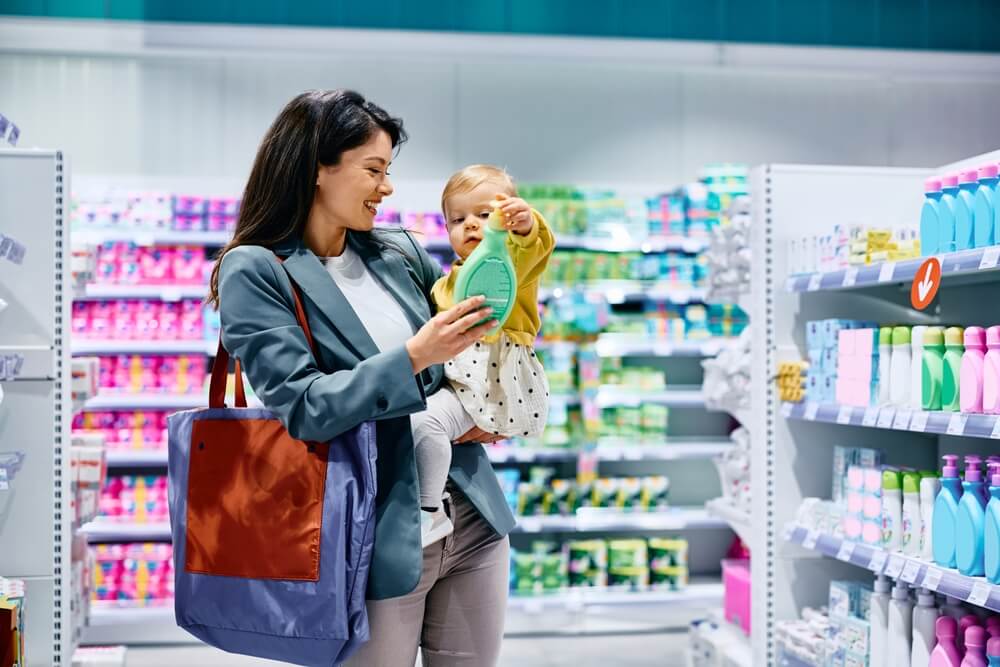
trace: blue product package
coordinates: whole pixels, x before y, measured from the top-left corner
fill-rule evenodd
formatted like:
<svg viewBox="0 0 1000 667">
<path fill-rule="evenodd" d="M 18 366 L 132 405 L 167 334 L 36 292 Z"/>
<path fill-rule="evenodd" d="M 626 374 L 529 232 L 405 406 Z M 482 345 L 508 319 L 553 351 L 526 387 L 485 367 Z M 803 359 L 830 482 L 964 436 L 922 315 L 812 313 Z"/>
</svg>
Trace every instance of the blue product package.
<svg viewBox="0 0 1000 667">
<path fill-rule="evenodd" d="M 997 193 L 999 181 L 997 165 L 984 165 L 978 170 L 979 186 L 976 192 L 974 211 L 975 247 L 986 247 L 995 244 L 998 237 L 995 230 Z"/>
<path fill-rule="evenodd" d="M 954 173 L 942 177 L 942 193 L 939 203 L 938 210 L 940 227 L 939 238 L 939 252 L 944 253 L 955 252 L 956 246 L 955 211 L 956 197 L 959 193 L 958 180 L 958 175 Z"/>
<path fill-rule="evenodd" d="M 940 179 L 930 178 L 925 181 L 925 199 L 921 211 L 919 230 L 920 230 L 921 256 L 930 256 L 939 253 L 940 232 L 939 203 L 942 196 Z"/>
</svg>

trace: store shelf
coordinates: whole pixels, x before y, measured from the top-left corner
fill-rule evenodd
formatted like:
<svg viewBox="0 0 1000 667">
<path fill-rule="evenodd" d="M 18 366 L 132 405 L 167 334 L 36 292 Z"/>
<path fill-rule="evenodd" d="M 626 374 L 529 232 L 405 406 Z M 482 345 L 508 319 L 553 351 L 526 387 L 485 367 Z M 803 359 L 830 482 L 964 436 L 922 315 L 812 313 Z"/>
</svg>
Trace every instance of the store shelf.
<svg viewBox="0 0 1000 667">
<path fill-rule="evenodd" d="M 790 292 L 826 291 L 877 286 L 912 282 L 920 266 L 927 258 L 921 257 L 904 261 L 879 263 L 867 266 L 849 268 L 831 272 L 798 275 L 789 277 L 786 282 L 785 289 Z M 988 274 L 988 279 L 995 280 L 1000 279 L 998 263 L 1000 259 L 1000 245 L 946 254 L 936 255 L 941 262 L 942 278 L 967 274 Z"/>
<path fill-rule="evenodd" d="M 94 228 L 71 230 L 71 242 L 73 246 L 90 245 L 117 242 L 129 242 L 141 246 L 174 245 L 221 247 L 228 243 L 233 233 L 226 231 L 206 231 L 200 230 L 184 231 L 164 229 Z"/>
<path fill-rule="evenodd" d="M 131 285 L 101 284 L 91 283 L 86 286 L 83 292 L 74 295 L 74 300 L 81 301 L 92 300 L 129 299 L 142 299 L 159 300 L 171 302 L 187 299 L 204 299 L 209 291 L 207 285 L 196 284 L 192 285 Z"/>
<path fill-rule="evenodd" d="M 680 236 L 652 237 L 641 240 L 601 238 L 582 236 L 558 236 L 556 240 L 556 249 L 561 250 L 585 250 L 605 252 L 638 252 L 645 253 L 682 252 L 692 254 L 703 252 L 708 246 L 708 240 Z"/>
<path fill-rule="evenodd" d="M 782 415 L 789 419 L 922 433 L 1000 439 L 1000 415 L 989 415 L 934 411 L 914 411 L 889 407 L 879 408 L 873 407 L 865 408 L 826 403 L 807 402 L 800 403 L 783 403 L 781 409 Z"/>
<path fill-rule="evenodd" d="M 599 335 L 595 344 L 597 355 L 604 357 L 646 356 L 651 357 L 711 357 L 717 355 L 725 344 L 732 339 L 726 338 L 714 338 L 692 341 L 674 341 L 656 338 L 646 334 L 630 334 L 609 333 Z"/>
<path fill-rule="evenodd" d="M 164 522 L 137 523 L 101 518 L 84 525 L 79 531 L 87 536 L 88 542 L 93 543 L 146 541 L 170 541 L 171 535 L 169 523 Z"/>
<path fill-rule="evenodd" d="M 607 606 L 612 607 L 622 606 L 661 605 L 677 607 L 721 604 L 723 593 L 722 583 L 694 582 L 681 591 L 647 591 L 637 592 L 606 589 L 573 589 L 548 595 L 511 595 L 508 604 L 508 610 L 532 613 L 561 609 L 573 611 L 587 607 Z"/>
<path fill-rule="evenodd" d="M 896 553 L 890 554 L 882 549 L 855 543 L 837 537 L 816 532 L 795 524 L 789 524 L 785 529 L 784 537 L 787 541 L 838 560 L 870 570 L 877 574 L 883 574 L 895 580 L 901 580 L 915 587 L 922 587 L 996 612 L 1000 610 L 1000 587 L 989 583 L 984 577 L 967 577 L 954 570 L 939 567 L 920 559 Z"/>
<path fill-rule="evenodd" d="M 738 508 L 725 498 L 717 498 L 706 502 L 706 510 L 709 515 L 725 521 L 745 544 L 750 544 L 752 532 L 751 516 L 743 510 Z"/>
<path fill-rule="evenodd" d="M 678 386 L 673 388 L 658 390 L 650 390 L 630 389 L 612 385 L 602 385 L 597 392 L 596 401 L 599 407 L 637 407 L 644 403 L 661 405 L 669 407 L 704 407 L 704 400 L 700 386 Z"/>
<path fill-rule="evenodd" d="M 821 667 L 796 656 L 782 646 L 778 646 L 778 656 L 777 667 Z"/>
<path fill-rule="evenodd" d="M 167 466 L 167 448 L 155 450 L 107 450 L 105 455 L 108 468 L 142 468 L 151 467 L 158 468 Z"/>
<path fill-rule="evenodd" d="M 679 305 L 704 302 L 707 294 L 707 289 L 681 286 L 668 283 L 627 280 L 607 280 L 582 282 L 570 285 L 550 285 L 542 287 L 539 291 L 539 299 L 543 301 L 575 291 L 583 291 L 602 295 L 612 304 L 650 300 L 667 302 Z"/>
<path fill-rule="evenodd" d="M 727 524 L 723 521 L 709 516 L 705 510 L 700 508 L 671 508 L 663 511 L 647 512 L 625 512 L 616 509 L 594 508 L 582 508 L 573 516 L 536 516 L 518 517 L 515 532 L 528 533 L 563 532 L 647 531 L 675 531 L 695 529 L 716 529 L 725 528 Z"/>
<path fill-rule="evenodd" d="M 218 346 L 218 340 L 207 341 L 203 340 L 102 340 L 79 338 L 72 342 L 71 348 L 73 355 L 150 354 L 160 355 L 177 354 L 197 354 L 214 355 Z"/>
<path fill-rule="evenodd" d="M 81 644 L 90 646 L 126 644 L 132 645 L 169 644 L 193 644 L 201 642 L 177 626 L 175 618 L 173 599 L 149 606 L 132 603 L 110 603 L 99 601 L 92 601 L 88 624 L 81 628 Z"/>
<path fill-rule="evenodd" d="M 729 439 L 674 438 L 645 442 L 629 438 L 600 438 L 594 448 L 580 448 L 495 446 L 486 448 L 491 461 L 495 463 L 518 463 L 574 460 L 585 452 L 600 461 L 612 462 L 625 461 L 662 461 L 711 458 L 729 451 L 734 446 Z"/>
<path fill-rule="evenodd" d="M 208 406 L 208 397 L 200 393 L 186 394 L 139 394 L 117 393 L 103 393 L 85 402 L 84 409 L 88 411 L 128 410 L 181 410 Z"/>
</svg>

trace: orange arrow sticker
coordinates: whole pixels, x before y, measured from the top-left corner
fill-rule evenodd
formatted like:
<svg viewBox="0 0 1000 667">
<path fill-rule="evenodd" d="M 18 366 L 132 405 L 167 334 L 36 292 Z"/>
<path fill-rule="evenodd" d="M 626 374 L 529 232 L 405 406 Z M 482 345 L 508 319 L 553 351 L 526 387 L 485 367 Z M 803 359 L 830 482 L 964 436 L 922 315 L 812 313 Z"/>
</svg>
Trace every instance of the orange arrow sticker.
<svg viewBox="0 0 1000 667">
<path fill-rule="evenodd" d="M 911 304 L 914 309 L 925 310 L 935 298 L 941 283 L 941 266 L 938 258 L 930 257 L 921 265 L 916 273 L 911 286 Z"/>
</svg>

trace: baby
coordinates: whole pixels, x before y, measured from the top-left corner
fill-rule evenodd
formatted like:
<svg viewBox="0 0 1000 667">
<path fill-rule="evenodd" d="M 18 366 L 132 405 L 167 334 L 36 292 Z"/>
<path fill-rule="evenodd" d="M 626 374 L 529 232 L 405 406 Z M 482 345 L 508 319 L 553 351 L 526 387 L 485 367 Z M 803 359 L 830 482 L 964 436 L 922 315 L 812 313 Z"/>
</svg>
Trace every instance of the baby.
<svg viewBox="0 0 1000 667">
<path fill-rule="evenodd" d="M 486 165 L 472 165 L 451 176 L 441 198 L 450 242 L 459 259 L 454 262 L 451 273 L 434 284 L 432 294 L 435 307 L 442 312 L 455 304 L 454 291 L 460 267 L 482 240 L 487 219 L 494 208 L 498 208 L 509 231 L 507 244 L 517 277 L 517 292 L 513 311 L 501 329 L 476 343 L 444 365 L 448 384 L 428 398 L 426 410 L 411 416 L 420 491 L 422 539 L 424 547 L 451 534 L 454 525 L 440 507 L 451 462 L 451 443 L 475 427 L 502 437 L 535 437 L 542 433 L 548 413 L 548 384 L 541 364 L 532 348 L 540 327 L 537 291 L 540 278 L 556 243 L 543 217 L 519 198 L 513 181 L 503 169 Z"/>
</svg>

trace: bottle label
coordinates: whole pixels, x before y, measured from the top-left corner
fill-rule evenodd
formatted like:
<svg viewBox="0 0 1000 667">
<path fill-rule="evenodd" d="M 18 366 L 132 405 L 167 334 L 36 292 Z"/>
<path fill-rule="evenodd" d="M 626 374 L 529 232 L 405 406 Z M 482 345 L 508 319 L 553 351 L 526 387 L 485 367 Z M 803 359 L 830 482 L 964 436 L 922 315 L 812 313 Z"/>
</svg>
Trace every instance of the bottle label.
<svg viewBox="0 0 1000 667">
<path fill-rule="evenodd" d="M 892 540 L 893 532 L 895 528 L 892 518 L 889 514 L 883 514 L 882 523 L 882 541 L 883 545 L 889 545 Z"/>
<path fill-rule="evenodd" d="M 902 546 L 904 550 L 908 547 L 912 540 L 912 530 L 913 526 L 911 518 L 904 516 L 902 522 Z"/>
</svg>

